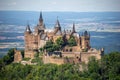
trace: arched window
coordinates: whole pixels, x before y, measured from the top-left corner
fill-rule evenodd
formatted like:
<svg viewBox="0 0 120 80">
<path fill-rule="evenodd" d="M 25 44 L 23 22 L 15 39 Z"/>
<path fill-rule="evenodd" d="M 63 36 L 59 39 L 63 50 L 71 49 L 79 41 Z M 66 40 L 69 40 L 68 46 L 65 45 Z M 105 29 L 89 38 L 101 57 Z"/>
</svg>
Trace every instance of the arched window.
<svg viewBox="0 0 120 80">
<path fill-rule="evenodd" d="M 68 52 L 68 49 L 66 49 L 66 52 Z"/>
<path fill-rule="evenodd" d="M 72 52 L 72 48 L 71 47 L 70 52 Z"/>
</svg>

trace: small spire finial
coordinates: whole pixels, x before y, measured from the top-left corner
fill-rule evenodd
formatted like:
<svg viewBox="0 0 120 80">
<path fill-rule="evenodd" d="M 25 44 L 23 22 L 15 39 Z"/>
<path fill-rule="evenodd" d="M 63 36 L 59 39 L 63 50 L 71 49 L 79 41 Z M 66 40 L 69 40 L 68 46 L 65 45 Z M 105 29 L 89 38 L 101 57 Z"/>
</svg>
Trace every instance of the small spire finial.
<svg viewBox="0 0 120 80">
<path fill-rule="evenodd" d="M 71 32 L 75 33 L 76 32 L 75 29 L 75 23 L 73 21 L 73 31 Z"/>
</svg>

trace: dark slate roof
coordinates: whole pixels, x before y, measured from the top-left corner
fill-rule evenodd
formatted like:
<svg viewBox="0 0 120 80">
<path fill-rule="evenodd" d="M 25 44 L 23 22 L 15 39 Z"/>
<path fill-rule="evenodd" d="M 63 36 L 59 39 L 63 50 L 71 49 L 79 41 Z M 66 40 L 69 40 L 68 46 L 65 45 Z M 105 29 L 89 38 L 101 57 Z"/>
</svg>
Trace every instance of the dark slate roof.
<svg viewBox="0 0 120 80">
<path fill-rule="evenodd" d="M 44 40 L 45 40 L 45 39 L 47 35 L 45 34 L 41 34 L 41 39 Z"/>
<path fill-rule="evenodd" d="M 55 35 L 62 35 L 62 32 L 59 30 L 58 30 Z"/>
</svg>

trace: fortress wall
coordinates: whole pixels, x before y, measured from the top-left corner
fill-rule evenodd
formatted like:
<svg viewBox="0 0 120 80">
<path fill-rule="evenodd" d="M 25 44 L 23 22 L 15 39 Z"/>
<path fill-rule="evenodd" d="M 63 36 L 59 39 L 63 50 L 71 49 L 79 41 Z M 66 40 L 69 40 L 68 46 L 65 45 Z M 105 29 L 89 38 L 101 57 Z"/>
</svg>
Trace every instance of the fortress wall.
<svg viewBox="0 0 120 80">
<path fill-rule="evenodd" d="M 98 59 L 101 59 L 101 55 L 97 53 L 93 52 L 89 53 L 89 52 L 84 53 L 86 52 L 80 53 L 81 55 L 81 61 L 87 63 L 88 63 L 90 57 L 95 56 L 97 60 Z"/>
<path fill-rule="evenodd" d="M 50 59 L 51 63 L 61 65 L 59 64 L 64 64 L 64 60 L 61 58 L 62 59 L 52 58 Z"/>
<path fill-rule="evenodd" d="M 61 65 L 59 64 L 64 64 L 64 59 L 62 58 L 53 58 L 49 56 L 43 56 L 43 60 L 44 64 L 51 63 Z"/>
<path fill-rule="evenodd" d="M 75 54 L 72 52 L 63 52 L 62 55 L 64 57 L 75 57 Z"/>
</svg>

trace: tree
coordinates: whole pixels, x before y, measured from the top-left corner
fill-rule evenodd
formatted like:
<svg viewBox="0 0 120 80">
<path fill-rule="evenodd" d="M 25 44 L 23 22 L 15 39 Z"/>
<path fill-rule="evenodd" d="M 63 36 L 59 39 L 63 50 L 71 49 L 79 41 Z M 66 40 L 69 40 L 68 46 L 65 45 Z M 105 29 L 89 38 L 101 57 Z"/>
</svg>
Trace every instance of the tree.
<svg viewBox="0 0 120 80">
<path fill-rule="evenodd" d="M 72 47 L 72 46 L 76 46 L 77 44 L 74 36 L 71 36 L 69 40 L 68 41 L 68 45 Z"/>
<path fill-rule="evenodd" d="M 101 67 L 102 75 L 102 79 L 106 79 L 115 80 L 119 80 L 120 79 L 119 75 L 120 77 L 120 53 L 118 52 L 113 52 L 109 54 L 103 56 L 101 60 Z"/>
<path fill-rule="evenodd" d="M 45 50 L 49 52 L 53 51 L 52 46 L 53 46 L 53 42 L 50 40 L 51 41 L 47 41 L 45 47 L 44 45 L 44 49 L 47 49 Z"/>
<path fill-rule="evenodd" d="M 7 54 L 9 56 L 10 60 L 8 61 L 13 62 L 14 58 L 14 48 L 13 48 L 9 50 Z"/>
<path fill-rule="evenodd" d="M 45 44 L 44 49 L 46 49 L 46 51 L 51 52 L 57 51 L 61 49 L 64 43 L 64 42 L 61 37 L 57 39 L 55 43 L 54 43 L 51 41 L 46 42 L 46 46 Z"/>
<path fill-rule="evenodd" d="M 14 61 L 14 48 L 13 48 L 9 50 L 7 54 L 7 56 L 6 54 L 3 58 L 3 61 L 6 65 L 9 64 Z"/>
<path fill-rule="evenodd" d="M 56 43 L 59 47 L 60 45 L 60 48 L 62 48 L 64 44 L 64 42 L 62 38 L 63 37 L 59 37 L 56 41 Z"/>
<path fill-rule="evenodd" d="M 44 48 L 43 47 L 39 49 L 41 53 L 42 52 L 43 54 Z"/>
</svg>

